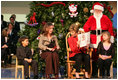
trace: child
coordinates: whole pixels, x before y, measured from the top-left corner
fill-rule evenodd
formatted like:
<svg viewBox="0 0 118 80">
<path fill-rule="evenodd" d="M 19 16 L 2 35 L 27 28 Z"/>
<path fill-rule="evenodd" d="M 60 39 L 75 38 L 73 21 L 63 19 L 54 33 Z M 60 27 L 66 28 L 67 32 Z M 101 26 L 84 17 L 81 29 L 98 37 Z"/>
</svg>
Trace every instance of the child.
<svg viewBox="0 0 118 80">
<path fill-rule="evenodd" d="M 77 74 L 80 72 L 80 67 L 82 62 L 84 62 L 85 66 L 85 78 L 89 79 L 87 78 L 89 78 L 88 73 L 90 70 L 90 58 L 89 54 L 87 54 L 85 53 L 86 49 L 84 47 L 82 48 L 78 47 L 80 46 L 80 43 L 79 43 L 77 35 L 78 35 L 78 31 L 79 25 L 73 24 L 72 24 L 69 29 L 69 30 L 71 34 L 71 35 L 68 39 L 69 46 L 71 50 L 71 52 L 69 54 L 69 58 L 70 60 L 74 60 L 75 62 L 76 76 L 76 78 L 80 78 L 81 77 Z"/>
<path fill-rule="evenodd" d="M 24 65 L 24 70 L 25 78 L 28 79 L 29 79 L 29 65 L 31 64 L 34 74 L 34 78 L 37 79 L 38 77 L 38 65 L 36 61 L 34 60 L 32 60 L 32 54 L 31 50 L 28 46 L 29 43 L 28 38 L 27 36 L 23 36 L 19 38 L 19 43 L 20 41 L 21 46 L 17 48 L 17 54 L 16 55 L 18 59 L 18 64 L 23 65 Z"/>
<path fill-rule="evenodd" d="M 105 70 L 107 70 L 107 77 L 110 78 L 109 76 L 110 76 L 109 72 L 111 63 L 112 61 L 112 59 L 115 53 L 115 51 L 113 43 L 110 42 L 110 37 L 111 39 L 110 33 L 108 31 L 104 31 L 106 32 L 103 32 L 102 36 L 103 34 L 103 41 L 100 42 L 97 49 L 99 55 L 98 64 L 98 68 L 100 68 L 100 74 L 101 78 L 105 76 Z"/>
<path fill-rule="evenodd" d="M 60 47 L 59 48 L 57 37 L 53 34 L 53 30 L 54 26 L 51 22 L 49 22 L 44 25 L 42 34 L 39 40 L 39 47 L 42 51 L 41 58 L 44 59 L 45 59 L 46 65 L 45 74 L 46 72 L 46 78 L 50 78 L 49 74 L 50 76 L 50 74 L 54 74 L 56 79 L 60 77 L 58 77 L 59 69 L 59 58 L 57 53 L 57 49 L 58 51 Z"/>
</svg>

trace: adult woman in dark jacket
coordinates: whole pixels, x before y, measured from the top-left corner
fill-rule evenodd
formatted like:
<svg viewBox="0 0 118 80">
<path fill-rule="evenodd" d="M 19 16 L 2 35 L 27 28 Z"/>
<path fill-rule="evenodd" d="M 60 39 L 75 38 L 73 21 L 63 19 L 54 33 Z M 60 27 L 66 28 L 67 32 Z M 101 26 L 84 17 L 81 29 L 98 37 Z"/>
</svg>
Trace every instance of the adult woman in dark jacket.
<svg viewBox="0 0 118 80">
<path fill-rule="evenodd" d="M 5 28 L 2 30 L 1 41 L 1 59 L 4 64 L 5 67 L 7 63 L 7 57 L 9 56 L 7 56 L 9 53 L 9 48 L 8 50 L 9 46 L 10 40 L 9 40 L 7 32 L 7 30 L 9 29 Z"/>
</svg>

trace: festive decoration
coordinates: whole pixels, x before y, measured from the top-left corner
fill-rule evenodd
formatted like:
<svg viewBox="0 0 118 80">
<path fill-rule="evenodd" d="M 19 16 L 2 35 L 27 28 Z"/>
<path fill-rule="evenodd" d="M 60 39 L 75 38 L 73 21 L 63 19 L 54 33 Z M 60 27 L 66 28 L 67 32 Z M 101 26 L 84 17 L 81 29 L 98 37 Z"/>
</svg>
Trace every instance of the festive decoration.
<svg viewBox="0 0 118 80">
<path fill-rule="evenodd" d="M 26 21 L 25 24 L 29 26 L 34 26 L 38 25 L 38 24 L 35 17 L 36 15 L 35 11 L 32 16 L 31 15 L 30 19 L 28 23 Z"/>
<path fill-rule="evenodd" d="M 38 41 L 40 38 L 40 36 L 38 36 L 37 39 Z"/>
<path fill-rule="evenodd" d="M 54 18 L 54 12 L 51 13 Z"/>
<path fill-rule="evenodd" d="M 77 11 L 77 5 L 71 4 L 69 6 L 69 12 L 70 10 L 69 16 L 70 14 L 71 18 L 73 17 L 77 17 L 78 12 Z"/>
<path fill-rule="evenodd" d="M 29 24 L 26 22 L 25 23 L 26 25 L 34 27 L 33 26 L 39 25 L 37 24 L 39 23 Z"/>
<path fill-rule="evenodd" d="M 62 13 L 62 17 L 64 18 L 64 13 Z"/>
<path fill-rule="evenodd" d="M 59 39 L 62 39 L 63 37 L 63 33 L 60 33 L 59 35 Z"/>
<path fill-rule="evenodd" d="M 83 10 L 85 14 L 86 13 L 88 12 L 88 8 L 84 8 Z"/>
<path fill-rule="evenodd" d="M 106 7 L 110 13 L 113 19 L 113 15 L 114 15 L 112 11 L 111 12 L 111 7 L 109 6 L 107 7 L 105 3 L 104 5 L 105 9 Z"/>
<path fill-rule="evenodd" d="M 40 34 L 41 30 L 40 29 L 36 32 L 39 34 Z"/>
<path fill-rule="evenodd" d="M 63 27 L 63 19 L 60 20 L 60 21 Z"/>
<path fill-rule="evenodd" d="M 42 25 L 43 27 L 46 23 L 44 20 L 42 23 Z"/>
<path fill-rule="evenodd" d="M 34 11 L 33 16 L 30 17 L 30 20 L 28 24 L 32 24 L 33 22 L 33 24 L 38 22 L 36 20 L 35 18 L 36 14 Z"/>
<path fill-rule="evenodd" d="M 39 35 L 38 33 L 37 35 L 37 31 L 40 29 L 41 30 L 43 29 L 43 25 L 45 25 L 45 23 L 50 22 L 54 22 L 55 24 L 54 31 L 54 35 L 56 35 L 58 39 L 58 44 L 59 42 L 60 49 L 58 53 L 59 53 L 59 57 L 60 61 L 59 60 L 60 65 L 65 67 L 66 68 L 66 65 L 65 65 L 67 57 L 66 50 L 65 41 L 66 43 L 65 38 L 67 33 L 68 33 L 70 25 L 76 22 L 82 23 L 81 24 L 80 26 L 82 29 L 87 20 L 85 19 L 84 15 L 86 15 L 86 17 L 88 17 L 92 15 L 89 12 L 85 14 L 85 12 L 84 13 L 83 8 L 87 7 L 90 12 L 90 10 L 91 8 L 94 2 L 95 1 L 86 1 L 88 2 L 84 1 L 64 1 L 62 2 L 66 4 L 65 8 L 64 6 L 60 4 L 56 4 L 50 7 L 44 7 L 40 5 L 41 6 L 36 6 L 36 4 L 50 4 L 54 2 L 55 1 L 32 1 L 30 4 L 30 11 L 27 16 L 27 21 L 29 22 L 31 15 L 32 17 L 32 12 L 36 12 L 37 13 L 36 20 L 39 24 L 35 28 L 33 27 L 28 27 L 28 25 L 25 25 L 24 29 L 22 30 L 24 31 L 19 32 L 19 36 L 26 35 L 29 37 L 29 42 L 30 42 L 29 46 L 34 49 L 35 53 L 33 57 L 34 59 L 38 60 L 38 53 L 39 55 L 38 51 L 36 51 L 38 47 L 39 40 L 36 39 Z M 78 7 L 77 11 L 79 15 L 76 15 L 78 16 L 73 18 L 75 19 L 70 18 L 69 12 L 69 8 L 68 8 L 71 3 L 75 3 L 74 4 L 78 5 Z M 111 19 L 111 15 L 109 14 L 108 10 L 105 10 L 104 13 L 106 15 Z M 110 4 L 106 1 L 101 1 L 101 3 L 104 3 L 109 5 Z M 62 28 L 62 25 L 60 21 L 60 19 L 63 19 L 64 22 L 62 23 L 64 24 Z M 44 63 L 43 64 L 44 67 L 45 65 L 46 64 L 42 61 L 38 61 L 39 65 L 41 65 L 40 62 Z M 116 62 L 115 60 L 114 65 L 116 65 L 117 59 L 117 55 L 114 56 L 116 56 Z M 52 19 L 52 14 L 50 13 L 54 12 L 54 16 Z M 41 68 L 43 67 L 39 66 L 39 70 L 43 69 Z M 117 54 L 117 51 L 116 51 L 115 55 L 116 54 Z M 117 46 L 116 49 L 114 50 L 117 50 L 117 48 Z M 39 39 L 41 37 L 37 38 Z M 116 46 L 116 44 L 114 45 Z M 66 71 L 68 70 L 64 70 Z M 67 72 L 63 72 L 65 73 Z M 63 74 L 65 75 L 67 74 Z"/>
<path fill-rule="evenodd" d="M 61 2 L 53 2 L 50 4 L 42 4 L 44 3 L 40 4 L 35 4 L 38 5 L 36 6 L 41 5 L 45 7 L 49 7 L 55 4 L 63 4 L 61 5 L 65 6 L 65 3 Z"/>
</svg>

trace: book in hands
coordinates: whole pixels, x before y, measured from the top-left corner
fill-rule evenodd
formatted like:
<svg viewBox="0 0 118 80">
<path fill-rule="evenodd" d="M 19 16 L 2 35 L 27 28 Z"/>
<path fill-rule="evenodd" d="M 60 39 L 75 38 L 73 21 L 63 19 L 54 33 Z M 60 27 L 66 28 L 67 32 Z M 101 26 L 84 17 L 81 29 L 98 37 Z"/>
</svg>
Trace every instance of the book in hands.
<svg viewBox="0 0 118 80">
<path fill-rule="evenodd" d="M 80 43 L 80 47 L 84 47 L 88 45 L 86 44 L 90 44 L 90 32 L 85 32 L 87 33 L 78 34 L 78 40 Z"/>
</svg>

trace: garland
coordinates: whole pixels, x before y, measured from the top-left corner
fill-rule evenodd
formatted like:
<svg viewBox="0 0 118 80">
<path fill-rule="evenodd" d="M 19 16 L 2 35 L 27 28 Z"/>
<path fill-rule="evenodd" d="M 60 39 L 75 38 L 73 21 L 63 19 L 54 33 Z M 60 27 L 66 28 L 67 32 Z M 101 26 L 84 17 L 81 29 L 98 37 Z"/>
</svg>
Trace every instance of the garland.
<svg viewBox="0 0 118 80">
<path fill-rule="evenodd" d="M 41 5 L 45 7 L 49 7 L 54 5 L 55 4 L 63 4 L 61 5 L 65 6 L 65 3 L 61 2 L 53 2 L 50 4 L 42 4 L 44 3 L 40 4 L 35 4 L 38 5 L 36 6 Z"/>
<path fill-rule="evenodd" d="M 112 13 L 111 8 L 110 6 L 107 7 L 105 3 L 104 5 L 105 9 L 106 7 L 110 13 L 113 19 L 114 14 Z"/>
</svg>

